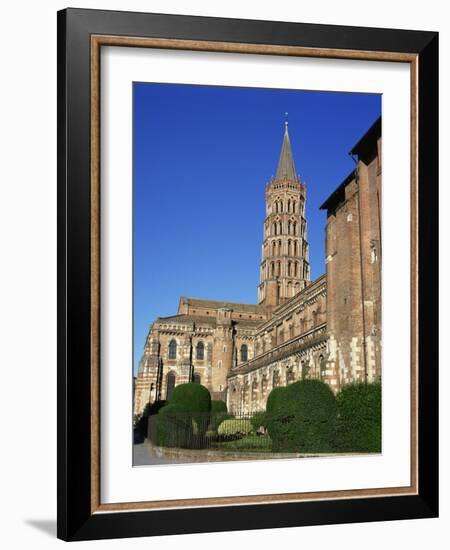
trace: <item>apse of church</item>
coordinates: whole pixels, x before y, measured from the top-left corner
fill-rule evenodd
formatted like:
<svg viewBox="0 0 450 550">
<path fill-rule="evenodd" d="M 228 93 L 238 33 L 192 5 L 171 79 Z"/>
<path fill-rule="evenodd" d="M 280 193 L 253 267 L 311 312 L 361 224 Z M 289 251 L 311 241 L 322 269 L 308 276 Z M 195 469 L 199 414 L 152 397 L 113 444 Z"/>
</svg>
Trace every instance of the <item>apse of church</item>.
<svg viewBox="0 0 450 550">
<path fill-rule="evenodd" d="M 140 414 L 147 403 L 168 398 L 176 385 L 188 382 L 201 383 L 209 389 L 213 399 L 224 399 L 231 413 L 248 413 L 264 409 L 268 395 L 273 388 L 306 378 L 315 378 L 325 381 L 335 393 L 346 383 L 381 378 L 381 250 L 380 210 L 381 182 L 381 119 L 377 119 L 351 151 L 357 165 L 321 206 L 327 213 L 324 245 L 326 257 L 323 275 L 311 282 L 305 209 L 306 186 L 296 172 L 287 122 L 285 126 L 276 174 L 267 184 L 265 190 L 266 205 L 257 304 L 246 304 L 181 296 L 177 313 L 173 316 L 157 318 L 150 327 L 136 379 L 134 413 Z"/>
</svg>

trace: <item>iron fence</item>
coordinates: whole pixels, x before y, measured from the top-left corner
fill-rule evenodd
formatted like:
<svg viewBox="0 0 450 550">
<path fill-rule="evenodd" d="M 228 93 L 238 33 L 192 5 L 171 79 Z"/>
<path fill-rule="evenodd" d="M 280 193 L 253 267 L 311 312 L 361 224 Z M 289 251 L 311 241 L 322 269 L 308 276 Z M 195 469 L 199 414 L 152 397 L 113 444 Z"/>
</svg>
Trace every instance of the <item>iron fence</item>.
<svg viewBox="0 0 450 550">
<path fill-rule="evenodd" d="M 210 449 L 228 451 L 253 451 L 270 452 L 272 448 L 272 443 L 265 427 L 261 413 L 233 415 L 224 412 L 218 413 L 190 413 L 170 412 L 149 416 L 147 437 L 156 446 L 192 449 Z"/>
</svg>

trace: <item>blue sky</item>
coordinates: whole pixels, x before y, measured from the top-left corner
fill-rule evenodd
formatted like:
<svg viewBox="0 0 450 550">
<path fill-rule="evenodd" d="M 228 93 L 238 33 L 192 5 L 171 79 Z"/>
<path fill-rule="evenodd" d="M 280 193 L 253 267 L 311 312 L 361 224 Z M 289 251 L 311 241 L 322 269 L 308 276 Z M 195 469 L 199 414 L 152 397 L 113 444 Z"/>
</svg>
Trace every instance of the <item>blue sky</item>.
<svg viewBox="0 0 450 550">
<path fill-rule="evenodd" d="M 134 295 L 134 368 L 136 372 L 150 324 L 157 316 L 175 315 L 181 295 L 256 304 L 265 206 L 265 184 L 275 172 L 283 138 L 285 112 L 288 112 L 290 138 L 297 171 L 307 186 L 306 212 L 310 247 L 311 277 L 316 278 L 325 272 L 324 255 L 326 213 L 318 208 L 355 166 L 347 153 L 381 113 L 381 95 L 364 94 L 140 83 L 133 83 L 133 91 Z"/>
</svg>

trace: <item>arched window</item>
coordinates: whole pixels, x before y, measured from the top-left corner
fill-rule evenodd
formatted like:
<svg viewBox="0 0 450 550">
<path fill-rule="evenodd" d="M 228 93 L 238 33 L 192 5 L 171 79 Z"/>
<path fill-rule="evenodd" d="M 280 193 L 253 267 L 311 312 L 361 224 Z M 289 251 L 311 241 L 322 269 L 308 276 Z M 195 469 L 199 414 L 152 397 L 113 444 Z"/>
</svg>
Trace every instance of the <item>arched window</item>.
<svg viewBox="0 0 450 550">
<path fill-rule="evenodd" d="M 309 369 L 309 367 L 308 363 L 304 360 L 302 361 L 301 362 L 301 372 L 302 380 L 305 380 L 307 377 Z"/>
<path fill-rule="evenodd" d="M 283 203 L 284 202 L 280 201 L 279 206 L 279 211 L 282 212 L 283 212 Z"/>
<path fill-rule="evenodd" d="M 199 360 L 204 360 L 204 343 L 201 341 L 200 340 L 197 344 L 196 349 L 196 359 Z"/>
<path fill-rule="evenodd" d="M 258 397 L 258 384 L 256 380 L 257 379 L 255 379 L 252 384 L 251 391 L 251 400 L 254 405 L 257 401 Z"/>
<path fill-rule="evenodd" d="M 194 373 L 193 378 L 193 382 L 196 384 L 200 384 L 201 382 L 201 377 L 199 373 Z"/>
<path fill-rule="evenodd" d="M 289 261 L 287 265 L 287 276 L 290 277 L 291 275 L 291 262 Z"/>
<path fill-rule="evenodd" d="M 171 392 L 175 386 L 176 376 L 175 378 L 175 374 L 172 370 L 167 374 L 166 383 L 166 400 L 169 400 Z"/>
<path fill-rule="evenodd" d="M 278 223 L 278 234 L 280 234 L 281 236 L 282 232 L 282 223 L 280 220 Z"/>
<path fill-rule="evenodd" d="M 278 242 L 278 255 L 281 255 L 282 253 L 282 242 L 280 239 Z"/>
<path fill-rule="evenodd" d="M 287 203 L 287 212 L 289 213 L 291 209 L 291 203 L 290 198 Z"/>
<path fill-rule="evenodd" d="M 177 344 L 176 340 L 172 339 L 169 344 L 168 349 L 168 358 L 172 360 L 177 358 Z"/>
<path fill-rule="evenodd" d="M 297 241 L 294 241 L 294 254 L 292 255 L 297 256 L 298 254 L 298 245 Z"/>
<path fill-rule="evenodd" d="M 300 320 L 300 333 L 302 334 L 305 330 L 305 320 L 306 319 L 302 318 Z"/>
<path fill-rule="evenodd" d="M 271 277 L 274 277 L 275 275 L 275 263 L 273 262 L 271 262 Z"/>
<path fill-rule="evenodd" d="M 280 278 L 281 274 L 281 262 L 277 262 L 277 276 L 279 276 Z"/>
<path fill-rule="evenodd" d="M 288 233 L 290 236 L 291 232 L 291 222 L 292 221 L 288 220 Z"/>
<path fill-rule="evenodd" d="M 293 235 L 296 235 L 297 233 L 297 223 L 295 222 L 294 221 L 292 225 L 293 229 Z"/>
<path fill-rule="evenodd" d="M 292 285 L 291 281 L 288 281 L 287 286 L 287 296 L 290 297 L 292 296 Z"/>
<path fill-rule="evenodd" d="M 288 256 L 291 256 L 291 252 L 292 242 L 289 238 L 288 243 Z"/>
<path fill-rule="evenodd" d="M 296 211 L 296 203 L 295 199 L 292 203 L 292 212 L 295 213 Z"/>
<path fill-rule="evenodd" d="M 294 262 L 294 277 L 297 277 L 298 271 L 298 263 L 296 262 Z"/>
<path fill-rule="evenodd" d="M 267 377 L 268 376 L 264 375 L 261 382 L 261 393 L 263 398 L 266 396 L 268 383 Z"/>
<path fill-rule="evenodd" d="M 273 241 L 272 244 L 272 256 L 275 256 L 276 254 L 276 241 Z"/>
<path fill-rule="evenodd" d="M 277 230 L 277 224 L 274 222 L 272 225 L 272 234 L 275 235 L 277 234 L 276 228 Z"/>
<path fill-rule="evenodd" d="M 322 379 L 325 377 L 326 373 L 326 362 L 322 354 L 319 357 L 320 375 L 321 380 Z"/>
<path fill-rule="evenodd" d="M 243 344 L 240 349 L 240 354 L 241 362 L 246 362 L 248 359 L 248 348 L 246 344 Z"/>
<path fill-rule="evenodd" d="M 316 326 L 317 324 L 317 313 L 315 310 L 312 312 L 312 316 L 313 326 Z"/>
<path fill-rule="evenodd" d="M 275 371 L 273 374 L 273 386 L 274 388 L 279 386 L 280 384 L 280 379 L 278 371 Z"/>
<path fill-rule="evenodd" d="M 295 380 L 295 375 L 294 371 L 292 367 L 288 367 L 287 371 L 286 372 L 286 383 L 289 384 L 293 383 Z"/>
</svg>

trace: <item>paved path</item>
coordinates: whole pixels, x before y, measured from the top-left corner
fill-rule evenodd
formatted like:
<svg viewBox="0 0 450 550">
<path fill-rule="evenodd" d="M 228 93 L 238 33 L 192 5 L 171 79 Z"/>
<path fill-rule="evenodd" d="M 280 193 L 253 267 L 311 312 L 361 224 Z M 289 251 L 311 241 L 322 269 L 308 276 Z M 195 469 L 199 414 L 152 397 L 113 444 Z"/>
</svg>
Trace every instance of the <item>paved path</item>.
<svg viewBox="0 0 450 550">
<path fill-rule="evenodd" d="M 150 447 L 145 443 L 138 444 L 133 444 L 133 466 L 156 465 L 161 465 L 183 463 L 189 462 L 186 460 L 171 458 L 159 457 L 152 455 Z"/>
</svg>

